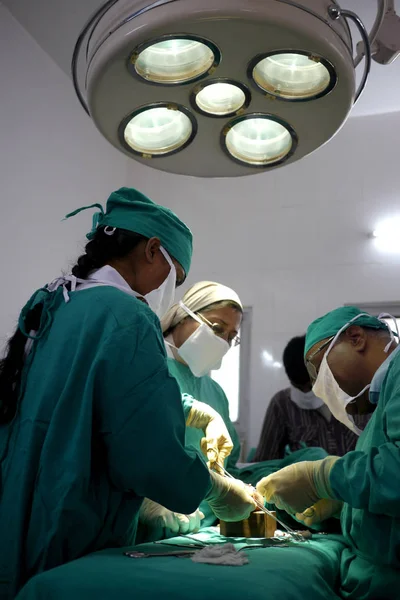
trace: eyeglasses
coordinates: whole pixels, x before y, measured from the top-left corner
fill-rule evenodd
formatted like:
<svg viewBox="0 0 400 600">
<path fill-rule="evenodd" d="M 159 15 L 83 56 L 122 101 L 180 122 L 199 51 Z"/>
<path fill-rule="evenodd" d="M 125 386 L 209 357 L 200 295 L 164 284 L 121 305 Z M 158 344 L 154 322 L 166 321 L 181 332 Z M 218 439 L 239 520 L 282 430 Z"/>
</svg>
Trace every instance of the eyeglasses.
<svg viewBox="0 0 400 600">
<path fill-rule="evenodd" d="M 224 328 L 221 324 L 217 323 L 212 323 L 205 317 L 201 313 L 197 313 L 200 318 L 211 328 L 215 335 L 225 340 L 231 346 L 236 347 L 240 345 L 241 341 L 239 336 L 237 335 L 233 337 L 229 337 Z"/>
<path fill-rule="evenodd" d="M 311 380 L 314 384 L 318 376 L 318 373 L 317 369 L 313 363 L 311 362 L 313 358 L 317 355 L 332 342 L 335 337 L 334 335 L 327 340 L 312 353 L 305 361 L 306 367 Z"/>
</svg>

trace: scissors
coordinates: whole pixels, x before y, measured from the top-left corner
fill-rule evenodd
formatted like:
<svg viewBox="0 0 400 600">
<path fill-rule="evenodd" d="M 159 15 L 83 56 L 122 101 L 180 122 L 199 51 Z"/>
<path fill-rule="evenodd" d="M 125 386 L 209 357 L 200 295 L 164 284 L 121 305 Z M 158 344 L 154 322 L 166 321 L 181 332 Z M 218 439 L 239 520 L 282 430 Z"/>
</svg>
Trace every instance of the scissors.
<svg viewBox="0 0 400 600">
<path fill-rule="evenodd" d="M 172 552 L 158 553 L 150 553 L 135 551 L 129 551 L 124 553 L 124 555 L 130 558 L 139 559 L 143 558 L 174 557 L 189 557 L 194 555 L 196 551 L 194 550 L 183 550 L 179 551 L 177 550 Z"/>
</svg>

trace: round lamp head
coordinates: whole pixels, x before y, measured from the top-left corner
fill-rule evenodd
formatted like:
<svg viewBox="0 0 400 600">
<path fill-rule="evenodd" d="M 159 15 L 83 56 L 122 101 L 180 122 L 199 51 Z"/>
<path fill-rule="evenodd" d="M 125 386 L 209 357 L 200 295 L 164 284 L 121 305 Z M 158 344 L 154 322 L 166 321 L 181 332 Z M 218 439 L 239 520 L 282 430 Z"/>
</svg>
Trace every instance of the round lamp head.
<svg viewBox="0 0 400 600">
<path fill-rule="evenodd" d="M 336 83 L 336 75 L 333 67 L 321 57 L 297 51 L 299 52 L 284 52 L 274 53 L 261 59 L 256 59 L 251 75 L 255 82 L 262 90 L 282 99 L 296 101 L 302 101 L 318 98 L 330 92 Z"/>
<path fill-rule="evenodd" d="M 112 145 L 139 162 L 162 171 L 200 177 L 233 177 L 251 175 L 289 164 L 313 152 L 332 138 L 344 123 L 354 103 L 356 83 L 351 34 L 345 18 L 333 18 L 325 0 L 310 0 L 262 2 L 257 0 L 161 0 L 117 0 L 109 9 L 99 12 L 80 47 L 79 64 L 80 79 L 75 76 L 76 89 L 94 124 Z"/>
<path fill-rule="evenodd" d="M 146 157 L 163 156 L 173 154 L 185 148 L 194 138 L 196 131 L 196 124 L 194 118 L 182 107 L 167 105 L 156 105 L 142 108 L 136 111 L 123 121 L 120 128 L 120 134 L 129 150 Z"/>
<path fill-rule="evenodd" d="M 190 37 L 179 37 L 169 36 L 165 39 L 150 43 L 136 49 L 129 61 L 138 76 L 147 81 L 159 84 L 170 85 L 176 85 L 195 81 L 207 75 L 218 64 L 220 56 L 218 50 L 213 44 Z"/>
<path fill-rule="evenodd" d="M 231 123 L 223 133 L 222 140 L 229 155 L 241 163 L 261 168 L 274 164 L 281 163 L 293 153 L 297 144 L 296 134 L 288 125 L 271 116 L 261 115 L 248 115 Z"/>
<path fill-rule="evenodd" d="M 192 97 L 192 105 L 200 112 L 205 115 L 217 117 L 227 117 L 238 113 L 249 105 L 251 96 L 249 90 L 244 86 L 235 82 L 221 80 L 223 81 L 210 81 L 199 88 L 194 90 Z"/>
</svg>

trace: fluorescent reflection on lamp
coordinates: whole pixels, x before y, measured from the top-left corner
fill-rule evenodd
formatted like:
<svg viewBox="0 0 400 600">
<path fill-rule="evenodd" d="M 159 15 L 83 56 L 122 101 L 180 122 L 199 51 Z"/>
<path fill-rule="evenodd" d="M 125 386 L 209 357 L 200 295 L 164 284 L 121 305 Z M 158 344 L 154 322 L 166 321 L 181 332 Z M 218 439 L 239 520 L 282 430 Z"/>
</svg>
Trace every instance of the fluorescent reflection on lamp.
<svg viewBox="0 0 400 600">
<path fill-rule="evenodd" d="M 124 138 L 127 145 L 135 151 L 152 156 L 163 155 L 173 152 L 183 147 L 189 140 L 193 131 L 193 126 L 188 116 L 179 110 L 166 107 L 153 107 L 149 107 L 133 115 L 126 125 L 124 132 Z"/>
<path fill-rule="evenodd" d="M 319 96 L 329 89 L 331 82 L 331 74 L 326 66 L 318 59 L 313 58 L 303 53 L 278 53 L 269 56 L 257 63 L 253 71 L 253 78 L 260 88 L 276 96 L 287 99 L 296 100 L 302 100 Z"/>
<path fill-rule="evenodd" d="M 288 128 L 283 125 L 276 120 L 265 115 L 249 118 L 245 118 L 233 124 L 230 128 L 226 136 L 226 147 L 230 155 L 239 161 L 246 164 L 260 166 L 267 165 L 284 159 L 290 152 L 292 148 L 293 142 L 292 136 Z"/>
<path fill-rule="evenodd" d="M 233 84 L 224 82 L 216 82 L 205 87 L 196 95 L 196 103 L 199 109 L 208 114 L 219 116 L 232 114 L 238 111 L 246 103 L 246 97 L 244 91 L 239 87 Z"/>
<path fill-rule="evenodd" d="M 165 84 L 175 84 L 187 82 L 195 79 L 203 74 L 207 73 L 214 63 L 215 57 L 213 51 L 204 43 L 190 39 L 171 38 L 164 41 L 160 41 L 151 45 L 139 53 L 135 66 L 136 72 L 145 79 L 154 83 Z"/>
</svg>

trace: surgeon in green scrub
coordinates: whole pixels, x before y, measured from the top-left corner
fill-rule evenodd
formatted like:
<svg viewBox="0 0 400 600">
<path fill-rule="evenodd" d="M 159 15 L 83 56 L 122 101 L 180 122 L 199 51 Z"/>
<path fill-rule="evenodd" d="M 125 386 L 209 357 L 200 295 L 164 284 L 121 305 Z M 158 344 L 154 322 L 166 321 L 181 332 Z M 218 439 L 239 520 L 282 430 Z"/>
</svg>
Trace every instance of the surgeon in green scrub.
<svg viewBox="0 0 400 600">
<path fill-rule="evenodd" d="M 218 469 L 218 464 L 224 465 L 233 476 L 237 474 L 236 466 L 240 453 L 240 444 L 238 436 L 229 416 L 229 402 L 223 390 L 209 375 L 210 371 L 220 368 L 222 359 L 232 346 L 239 344 L 238 333 L 242 322 L 243 308 L 239 296 L 231 289 L 219 283 L 204 281 L 193 285 L 184 295 L 181 302 L 174 304 L 162 319 L 161 323 L 167 350 L 169 371 L 177 381 L 181 390 L 186 422 L 186 445 L 204 453 L 208 458 L 210 467 Z M 197 531 L 200 526 L 206 527 L 215 524 L 215 516 L 206 500 L 201 504 L 199 509 L 190 515 L 175 514 L 154 502 L 145 500 L 140 513 L 140 533 L 146 541 L 160 539 L 180 532 L 185 534 Z M 209 431 L 208 440 L 203 434 L 207 427 Z M 217 456 L 214 450 L 215 446 L 219 451 Z M 211 430 L 215 432 L 213 441 Z"/>
<path fill-rule="evenodd" d="M 28 579 L 34 575 L 100 549 L 126 544 L 129 526 L 136 530 L 138 514 L 144 496 L 180 513 L 192 513 L 206 497 L 217 517 L 232 520 L 245 519 L 256 506 L 241 482 L 229 481 L 207 470 L 205 458 L 185 448 L 185 422 L 179 387 L 169 373 L 159 319 L 173 303 L 175 287 L 184 281 L 189 271 L 192 253 L 191 231 L 169 210 L 154 203 L 136 190 L 123 188 L 110 195 L 105 212 L 100 204 L 76 210 L 70 217 L 87 208 L 96 208 L 88 245 L 69 275 L 60 277 L 34 293 L 20 314 L 18 326 L 0 367 L 0 600 L 10 600 Z"/>
<path fill-rule="evenodd" d="M 307 525 L 312 526 L 332 516 L 340 518 L 344 536 L 348 546 L 341 556 L 340 594 L 342 598 L 354 600 L 397 600 L 400 596 L 400 347 L 395 336 L 384 320 L 371 316 L 354 307 L 342 307 L 311 323 L 306 336 L 305 358 L 315 394 L 323 399 L 335 416 L 354 431 L 358 433 L 351 414 L 373 412 L 370 422 L 360 436 L 355 450 L 342 457 L 328 457 L 320 461 L 294 464 L 260 481 L 257 489 L 269 501 L 295 515 Z"/>
</svg>

